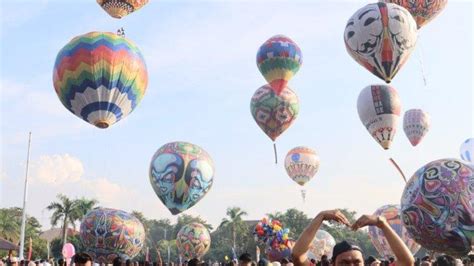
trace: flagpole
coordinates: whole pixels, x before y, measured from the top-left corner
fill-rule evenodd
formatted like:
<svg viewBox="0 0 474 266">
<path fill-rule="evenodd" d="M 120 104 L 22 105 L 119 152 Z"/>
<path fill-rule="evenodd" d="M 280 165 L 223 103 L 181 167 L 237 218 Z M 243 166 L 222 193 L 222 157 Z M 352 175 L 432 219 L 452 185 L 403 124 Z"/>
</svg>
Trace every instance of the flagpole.
<svg viewBox="0 0 474 266">
<path fill-rule="evenodd" d="M 28 150 L 27 155 L 26 171 L 25 176 L 24 190 L 23 205 L 21 229 L 19 256 L 19 260 L 24 260 L 24 253 L 23 255 L 24 249 L 25 236 L 26 216 L 26 206 L 27 198 L 28 180 L 28 176 L 29 164 L 30 156 L 31 136 L 31 132 L 29 132 Z"/>
</svg>

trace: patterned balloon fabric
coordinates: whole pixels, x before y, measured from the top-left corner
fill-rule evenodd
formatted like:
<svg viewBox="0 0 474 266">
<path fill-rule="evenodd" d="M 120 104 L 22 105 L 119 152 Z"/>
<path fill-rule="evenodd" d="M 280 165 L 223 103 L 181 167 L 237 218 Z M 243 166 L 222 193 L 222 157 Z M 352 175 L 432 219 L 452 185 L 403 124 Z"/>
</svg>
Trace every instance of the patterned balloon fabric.
<svg viewBox="0 0 474 266">
<path fill-rule="evenodd" d="M 172 142 L 162 146 L 154 155 L 151 161 L 149 175 L 151 184 L 157 196 L 170 211 L 174 215 L 178 214 L 190 208 L 203 198 L 210 189 L 213 183 L 214 171 L 214 164 L 208 153 L 199 146 L 185 142 Z"/>
<path fill-rule="evenodd" d="M 429 22 L 437 16 L 445 7 L 448 1 L 446 0 L 384 0 L 384 2 L 396 4 L 401 6 L 408 10 L 411 14 L 415 20 L 418 28 L 420 28 Z"/>
<path fill-rule="evenodd" d="M 418 145 L 427 133 L 431 125 L 431 121 L 430 117 L 427 113 L 422 110 L 418 109 L 411 109 L 406 111 L 404 117 L 403 124 L 403 128 L 406 135 L 412 145 L 414 146 Z"/>
<path fill-rule="evenodd" d="M 299 111 L 299 101 L 297 95 L 288 87 L 284 88 L 279 95 L 268 85 L 264 85 L 256 91 L 252 98 L 250 107 L 252 115 L 255 121 L 268 137 L 274 141 L 288 128 L 289 128 L 296 118 Z"/>
<path fill-rule="evenodd" d="M 372 85 L 374 86 L 369 86 L 363 89 L 359 95 L 357 105 L 358 113 L 361 121 L 372 136 L 385 150 L 389 149 L 397 130 L 398 121 L 401 110 L 400 100 L 397 92 L 393 87 L 386 85 Z"/>
<path fill-rule="evenodd" d="M 192 223 L 182 227 L 177 235 L 176 244 L 179 251 L 182 256 L 189 260 L 193 258 L 200 258 L 205 255 L 208 251 L 210 247 L 211 243 L 211 238 L 209 232 L 205 226 L 201 224 L 197 223 Z"/>
<path fill-rule="evenodd" d="M 415 46 L 417 38 L 417 28 L 416 23 L 410 13 L 404 8 L 394 4 L 378 2 L 378 3 L 369 4 L 357 11 L 347 22 L 344 34 L 344 39 L 347 50 L 353 59 L 372 73 L 386 82 L 389 83 L 408 59 Z"/>
<path fill-rule="evenodd" d="M 385 205 L 376 210 L 377 211 L 373 214 L 377 216 L 382 216 L 386 218 L 388 222 L 391 227 L 403 241 L 413 255 L 420 249 L 420 245 L 419 245 L 409 236 L 407 231 L 402 222 L 400 215 L 400 207 L 397 205 Z M 383 233 L 383 231 L 375 226 L 369 226 L 369 236 L 374 246 L 380 255 L 387 259 L 395 256 L 392 251 Z"/>
<path fill-rule="evenodd" d="M 119 19 L 130 14 L 131 13 L 139 9 L 148 3 L 148 0 L 97 0 L 97 3 L 111 16 Z"/>
<path fill-rule="evenodd" d="M 302 147 L 296 147 L 289 151 L 285 159 L 285 168 L 289 176 L 297 183 L 302 186 L 312 179 L 319 169 L 320 162 L 319 157 L 313 149 L 306 147 L 300 146 Z"/>
<path fill-rule="evenodd" d="M 407 183 L 401 199 L 402 220 L 410 236 L 425 248 L 432 251 L 444 253 L 455 256 L 465 255 L 471 251 L 471 244 L 473 246 L 474 234 L 474 169 L 456 159 L 441 159 L 429 163 L 418 170 Z"/>
<path fill-rule="evenodd" d="M 143 247 L 145 239 L 145 231 L 143 226 L 137 218 L 126 212 L 119 210 L 103 208 L 99 208 L 89 211 L 81 222 L 80 231 L 80 238 L 87 253 L 91 255 L 96 263 L 112 263 L 114 259 L 118 256 L 124 259 L 131 259 L 137 255 Z"/>
<path fill-rule="evenodd" d="M 302 54 L 300 48 L 289 38 L 283 35 L 277 35 L 266 41 L 259 49 L 257 55 L 257 65 L 260 71 L 266 80 L 278 96 L 287 86 L 288 82 L 298 71 L 302 64 Z"/>
<path fill-rule="evenodd" d="M 462 160 L 463 160 L 469 164 L 474 167 L 474 138 L 469 138 L 461 144 L 460 151 L 460 156 Z"/>
<path fill-rule="evenodd" d="M 58 53 L 53 72 L 53 81 L 56 92 L 63 105 L 72 113 L 89 123 L 101 128 L 106 128 L 122 119 L 133 111 L 143 97 L 146 89 L 148 80 L 145 62 L 137 46 L 130 41 L 113 33 L 99 32 L 91 32 L 74 38 Z"/>
<path fill-rule="evenodd" d="M 332 235 L 327 232 L 328 231 L 323 230 L 319 229 L 321 230 L 318 230 L 310 248 L 308 252 L 308 258 L 313 259 L 313 258 L 319 261 L 323 255 L 325 255 L 329 257 L 327 258 L 332 258 L 333 249 L 336 244 L 336 242 Z"/>
</svg>

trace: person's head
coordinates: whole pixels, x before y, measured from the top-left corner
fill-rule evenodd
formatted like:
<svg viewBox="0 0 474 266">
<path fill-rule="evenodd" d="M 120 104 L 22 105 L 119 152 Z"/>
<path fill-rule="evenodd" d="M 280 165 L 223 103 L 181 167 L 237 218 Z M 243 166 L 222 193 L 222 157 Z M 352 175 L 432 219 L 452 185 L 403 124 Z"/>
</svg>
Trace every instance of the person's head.
<svg viewBox="0 0 474 266">
<path fill-rule="evenodd" d="M 389 260 L 390 263 L 394 263 L 395 259 L 392 257 L 390 257 Z"/>
<path fill-rule="evenodd" d="M 422 259 L 422 261 L 430 261 L 430 256 L 424 256 Z"/>
<path fill-rule="evenodd" d="M 261 258 L 258 262 L 258 266 L 267 266 L 268 264 L 268 260 L 264 259 L 266 258 Z"/>
<path fill-rule="evenodd" d="M 113 266 L 122 266 L 123 262 L 122 258 L 119 256 L 117 256 L 113 261 Z"/>
<path fill-rule="evenodd" d="M 18 264 L 18 259 L 15 257 L 10 257 L 10 261 L 9 261 L 10 263 L 9 264 L 13 266 L 18 266 L 19 262 Z"/>
<path fill-rule="evenodd" d="M 42 264 L 46 261 L 43 259 L 41 259 L 40 262 Z"/>
<path fill-rule="evenodd" d="M 283 266 L 288 264 L 289 262 L 290 261 L 286 258 L 282 258 L 280 261 L 281 265 Z"/>
<path fill-rule="evenodd" d="M 309 261 L 313 264 L 316 264 L 316 260 L 313 258 Z"/>
<path fill-rule="evenodd" d="M 73 257 L 73 261 L 75 265 L 76 266 L 92 266 L 92 258 L 89 254 L 85 253 L 76 253 Z"/>
<path fill-rule="evenodd" d="M 334 246 L 333 251 L 333 255 L 331 260 L 333 265 L 337 266 L 348 265 L 363 265 L 364 261 L 362 252 L 361 248 L 346 241 L 342 241 Z"/>
<path fill-rule="evenodd" d="M 131 266 L 132 265 L 132 261 L 129 259 L 128 258 L 125 262 L 125 265 L 127 266 Z"/>
<path fill-rule="evenodd" d="M 244 253 L 241 255 L 240 256 L 238 260 L 238 265 L 241 266 L 250 266 L 251 262 L 252 262 L 252 258 L 250 254 L 248 253 Z"/>
<path fill-rule="evenodd" d="M 200 264 L 198 259 L 196 258 L 192 258 L 194 259 L 189 260 L 187 264 L 189 266 L 198 266 Z"/>
<path fill-rule="evenodd" d="M 448 255 L 443 255 L 438 257 L 437 257 L 436 261 L 432 264 L 435 266 L 456 266 L 456 260 L 452 257 Z"/>
</svg>

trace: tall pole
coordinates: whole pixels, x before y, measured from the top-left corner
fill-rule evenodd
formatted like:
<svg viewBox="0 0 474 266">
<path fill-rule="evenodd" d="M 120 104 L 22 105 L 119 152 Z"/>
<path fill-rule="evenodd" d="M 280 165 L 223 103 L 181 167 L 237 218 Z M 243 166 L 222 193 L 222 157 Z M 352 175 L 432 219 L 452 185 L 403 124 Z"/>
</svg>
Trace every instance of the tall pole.
<svg viewBox="0 0 474 266">
<path fill-rule="evenodd" d="M 22 219 L 21 230 L 21 237 L 19 253 L 19 258 L 20 260 L 24 260 L 23 252 L 24 252 L 25 231 L 26 221 L 26 205 L 27 199 L 28 179 L 28 174 L 29 166 L 30 154 L 31 136 L 31 132 L 29 132 L 28 150 L 27 155 L 26 171 L 25 176 L 24 190 L 23 205 Z"/>
</svg>

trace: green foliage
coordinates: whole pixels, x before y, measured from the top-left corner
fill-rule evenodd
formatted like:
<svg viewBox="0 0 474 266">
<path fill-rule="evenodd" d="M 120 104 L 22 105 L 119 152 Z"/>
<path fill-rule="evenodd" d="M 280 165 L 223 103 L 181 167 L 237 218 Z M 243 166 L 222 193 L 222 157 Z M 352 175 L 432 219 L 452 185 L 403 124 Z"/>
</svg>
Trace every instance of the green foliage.
<svg viewBox="0 0 474 266">
<path fill-rule="evenodd" d="M 278 212 L 272 214 L 268 214 L 269 218 L 275 219 L 279 220 L 283 224 L 285 228 L 289 228 L 290 232 L 288 237 L 296 240 L 311 220 L 307 216 L 305 213 L 296 209 L 292 208 L 287 210 L 284 213 Z"/>
</svg>

